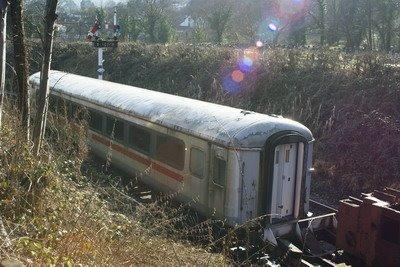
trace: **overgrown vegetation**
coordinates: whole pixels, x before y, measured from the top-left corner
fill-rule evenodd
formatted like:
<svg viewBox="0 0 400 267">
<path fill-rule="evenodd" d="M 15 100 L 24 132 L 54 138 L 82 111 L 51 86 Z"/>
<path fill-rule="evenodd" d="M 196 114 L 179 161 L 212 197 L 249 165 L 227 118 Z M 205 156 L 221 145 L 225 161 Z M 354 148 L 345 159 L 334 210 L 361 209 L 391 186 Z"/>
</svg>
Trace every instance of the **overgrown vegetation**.
<svg viewBox="0 0 400 267">
<path fill-rule="evenodd" d="M 11 246 L 6 246 L 4 235 L 0 241 L 0 255 L 3 260 L 8 257 L 18 259 L 26 264 L 64 264 L 70 266 L 74 264 L 95 265 L 111 265 L 115 266 L 139 264 L 152 265 L 224 265 L 228 261 L 220 254 L 210 254 L 205 248 L 192 246 L 182 238 L 176 237 L 175 222 L 182 221 L 182 213 L 172 221 L 168 214 L 178 214 L 171 212 L 165 213 L 163 207 L 156 202 L 150 205 L 139 205 L 126 193 L 115 177 L 108 176 L 89 166 L 82 170 L 83 162 L 87 160 L 87 151 L 85 143 L 86 127 L 84 123 L 71 123 L 62 116 L 50 116 L 48 142 L 39 157 L 35 156 L 30 145 L 26 143 L 23 133 L 13 126 L 18 124 L 16 112 L 9 109 L 4 118 L 4 123 L 0 132 L 0 203 L 1 217 L 11 242 Z"/>
<path fill-rule="evenodd" d="M 269 114 L 280 114 L 302 122 L 312 130 L 316 139 L 315 164 L 318 172 L 314 175 L 315 192 L 334 202 L 344 196 L 387 186 L 398 186 L 400 145 L 399 116 L 400 84 L 399 59 L 394 56 L 378 53 L 344 53 L 333 49 L 313 50 L 276 48 L 257 51 L 253 49 L 241 50 L 228 47 L 183 45 L 155 45 L 147 46 L 131 43 L 121 44 L 117 50 L 107 51 L 105 64 L 107 80 L 143 87 L 156 90 Z M 55 45 L 53 68 L 83 75 L 96 77 L 96 51 L 88 44 L 81 43 L 67 44 L 59 44 Z M 234 70 L 237 64 L 247 54 L 254 59 L 253 67 L 233 93 L 229 88 L 224 88 L 224 78 Z M 33 64 L 33 70 L 38 70 L 38 66 Z"/>
<path fill-rule="evenodd" d="M 122 44 L 119 48 L 106 54 L 106 79 L 147 88 L 261 112 L 279 114 L 301 121 L 314 132 L 316 140 L 315 155 L 314 196 L 334 204 L 341 197 L 386 186 L 399 187 L 400 124 L 399 119 L 400 78 L 398 58 L 375 53 L 348 54 L 332 50 L 272 49 L 261 51 L 250 49 L 244 51 L 227 47 L 174 45 L 143 46 L 136 44 Z M 15 111 L 8 109 L 0 137 L 0 154 L 1 216 L 12 241 L 12 247 L 0 246 L 1 254 L 22 258 L 25 263 L 78 263 L 94 265 L 101 264 L 117 265 L 122 264 L 226 264 L 226 259 L 221 254 L 211 254 L 203 248 L 192 246 L 188 241 L 209 246 L 215 245 L 208 221 L 203 224 L 185 224 L 192 219 L 179 207 L 166 210 L 165 199 L 146 206 L 136 206 L 125 186 L 115 175 L 107 175 L 86 163 L 85 124 L 69 124 L 63 117 L 50 117 L 48 136 L 41 157 L 33 156 L 31 146 L 13 125 L 20 125 Z M 55 44 L 53 68 L 89 76 L 96 76 L 96 53 L 89 44 Z M 224 78 L 235 70 L 238 62 L 246 55 L 253 58 L 252 68 L 234 90 L 224 83 Z M 32 45 L 31 73 L 39 69 L 37 43 Z M 228 235 L 217 244 L 225 255 L 229 255 L 229 248 L 234 239 Z M 192 239 L 197 236 L 201 242 Z"/>
</svg>

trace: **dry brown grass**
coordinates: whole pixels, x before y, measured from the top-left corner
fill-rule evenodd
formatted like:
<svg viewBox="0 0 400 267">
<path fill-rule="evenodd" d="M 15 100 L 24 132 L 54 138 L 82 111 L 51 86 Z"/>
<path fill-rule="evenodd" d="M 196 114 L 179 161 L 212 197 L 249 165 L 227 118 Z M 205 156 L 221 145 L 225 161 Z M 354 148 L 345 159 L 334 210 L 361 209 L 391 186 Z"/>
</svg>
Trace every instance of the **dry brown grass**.
<svg viewBox="0 0 400 267">
<path fill-rule="evenodd" d="M 327 201 L 337 202 L 341 198 L 390 186 L 399 188 L 399 144 L 400 110 L 399 105 L 400 89 L 399 55 L 370 52 L 347 53 L 334 48 L 315 49 L 299 48 L 290 49 L 281 47 L 267 48 L 262 51 L 252 70 L 233 94 L 223 89 L 224 77 L 237 67 L 237 63 L 244 51 L 230 47 L 203 45 L 171 44 L 165 45 L 145 45 L 134 43 L 123 43 L 116 49 L 107 52 L 106 71 L 105 79 L 108 80 L 236 107 L 268 114 L 278 114 L 301 122 L 312 130 L 315 137 L 315 158 L 318 162 L 313 184 L 313 193 L 319 194 Z M 53 68 L 87 76 L 94 76 L 96 72 L 95 51 L 89 44 L 77 43 L 57 43 L 55 47 Z M 32 68 L 39 70 L 39 66 L 33 63 Z"/>
<path fill-rule="evenodd" d="M 100 186 L 94 182 L 96 173 L 101 176 L 100 172 L 92 171 L 88 177 L 81 172 L 81 165 L 87 154 L 85 143 L 85 125 L 68 123 L 63 117 L 50 118 L 50 133 L 48 137 L 51 142 L 46 144 L 41 157 L 34 157 L 31 151 L 31 147 L 22 137 L 23 135 L 15 125 L 19 125 L 18 120 L 8 112 L 0 133 L 0 213 L 11 241 L 11 247 L 0 241 L 0 258 L 16 258 L 29 265 L 53 264 L 116 265 L 227 265 L 229 261 L 221 254 L 214 254 L 207 251 L 205 247 L 193 245 L 181 238 L 173 236 L 178 232 L 171 219 L 175 214 L 165 214 L 165 210 L 155 203 L 147 205 L 139 205 L 128 195 L 112 184 Z"/>
</svg>

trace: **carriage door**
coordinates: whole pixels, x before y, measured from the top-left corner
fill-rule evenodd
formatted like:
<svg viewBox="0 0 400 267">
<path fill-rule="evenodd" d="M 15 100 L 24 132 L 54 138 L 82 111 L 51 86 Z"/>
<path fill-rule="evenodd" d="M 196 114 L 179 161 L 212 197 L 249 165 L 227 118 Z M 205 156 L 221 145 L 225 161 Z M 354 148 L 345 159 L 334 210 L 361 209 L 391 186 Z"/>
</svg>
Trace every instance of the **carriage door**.
<svg viewBox="0 0 400 267">
<path fill-rule="evenodd" d="M 210 212 L 214 214 L 218 217 L 222 217 L 224 214 L 225 192 L 226 183 L 227 175 L 227 150 L 217 146 L 213 145 L 211 147 L 210 171 L 209 194 L 209 204 Z"/>
<path fill-rule="evenodd" d="M 201 206 L 201 209 L 207 210 L 208 208 L 209 195 L 208 191 L 208 173 L 209 151 L 209 146 L 207 142 L 199 139 L 191 138 L 190 143 L 189 168 L 190 174 L 186 183 L 188 183 L 187 190 L 188 190 L 187 195 L 190 195 L 192 199 L 195 199 L 197 203 Z"/>
<path fill-rule="evenodd" d="M 280 145 L 275 148 L 274 166 L 273 179 L 273 192 L 272 211 L 276 214 L 278 218 L 282 218 L 293 215 L 294 211 L 295 194 L 296 172 L 297 155 L 298 145 L 296 142 L 291 144 L 286 144 Z"/>
</svg>

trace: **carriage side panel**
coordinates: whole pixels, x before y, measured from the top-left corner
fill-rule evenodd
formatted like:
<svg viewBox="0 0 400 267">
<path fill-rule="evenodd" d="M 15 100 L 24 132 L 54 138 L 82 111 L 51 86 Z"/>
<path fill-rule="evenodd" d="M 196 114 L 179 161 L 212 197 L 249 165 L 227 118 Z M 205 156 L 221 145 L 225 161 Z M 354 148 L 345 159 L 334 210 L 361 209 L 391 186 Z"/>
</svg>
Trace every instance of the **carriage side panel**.
<svg viewBox="0 0 400 267">
<path fill-rule="evenodd" d="M 260 163 L 260 150 L 245 150 L 240 152 L 242 156 L 241 177 L 241 201 L 240 205 L 241 211 L 241 222 L 244 222 L 250 219 L 257 217 L 257 211 L 258 193 L 257 195 L 259 185 Z"/>
</svg>

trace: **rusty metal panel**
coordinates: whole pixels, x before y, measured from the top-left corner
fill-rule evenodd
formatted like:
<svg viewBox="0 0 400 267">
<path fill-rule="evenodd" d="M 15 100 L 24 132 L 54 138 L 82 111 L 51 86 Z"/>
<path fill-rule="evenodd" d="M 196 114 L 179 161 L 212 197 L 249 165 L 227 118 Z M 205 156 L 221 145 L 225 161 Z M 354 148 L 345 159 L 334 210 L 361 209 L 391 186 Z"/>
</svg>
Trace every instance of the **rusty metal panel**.
<svg viewBox="0 0 400 267">
<path fill-rule="evenodd" d="M 391 189 L 386 189 L 383 191 L 378 191 L 368 194 L 363 194 L 362 200 L 355 199 L 353 198 L 341 201 L 338 213 L 338 227 L 336 245 L 338 247 L 362 260 L 366 266 L 400 266 L 400 206 L 398 202 L 399 198 L 398 191 Z"/>
<path fill-rule="evenodd" d="M 393 209 L 383 209 L 379 228 L 379 232 L 378 241 L 376 247 L 377 262 L 382 263 L 382 266 L 400 266 L 400 211 Z"/>
<path fill-rule="evenodd" d="M 340 201 L 338 213 L 338 218 L 337 216 L 338 221 L 337 236 L 336 245 L 337 247 L 346 251 L 352 254 L 355 254 L 357 250 L 358 237 L 359 233 L 358 232 L 358 223 L 360 207 L 358 203 L 356 203 L 350 199 Z"/>
</svg>

